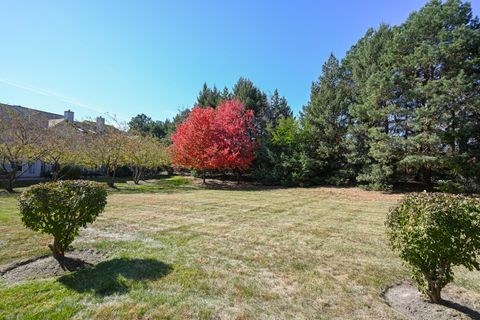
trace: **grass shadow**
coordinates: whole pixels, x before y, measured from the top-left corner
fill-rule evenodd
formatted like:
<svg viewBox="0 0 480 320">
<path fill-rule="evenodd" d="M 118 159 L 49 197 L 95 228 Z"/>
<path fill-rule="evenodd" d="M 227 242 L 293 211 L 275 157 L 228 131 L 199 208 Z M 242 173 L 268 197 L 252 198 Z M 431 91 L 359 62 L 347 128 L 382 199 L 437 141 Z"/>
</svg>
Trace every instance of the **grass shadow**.
<svg viewBox="0 0 480 320">
<path fill-rule="evenodd" d="M 472 319 L 480 319 L 480 312 L 479 312 L 468 307 L 469 306 L 462 305 L 458 303 L 447 300 L 442 300 L 440 304 L 451 309 L 453 309 L 471 318 Z"/>
<path fill-rule="evenodd" d="M 142 193 L 170 193 L 182 191 L 190 191 L 198 189 L 198 187 L 192 184 L 190 180 L 186 178 L 179 176 L 174 176 L 172 177 L 165 177 L 157 179 L 151 179 L 142 181 L 138 184 L 134 184 L 133 181 L 128 181 L 117 185 L 117 190 L 110 190 L 113 192 L 125 193 L 129 194 Z"/>
<path fill-rule="evenodd" d="M 57 280 L 67 287 L 81 293 L 88 292 L 92 292 L 96 295 L 101 296 L 107 296 L 116 293 L 127 293 L 130 289 L 131 282 L 143 282 L 156 280 L 169 274 L 173 269 L 171 265 L 162 262 L 155 259 L 143 259 L 118 258 L 102 262 L 90 268 L 82 270 L 61 277 Z"/>
</svg>

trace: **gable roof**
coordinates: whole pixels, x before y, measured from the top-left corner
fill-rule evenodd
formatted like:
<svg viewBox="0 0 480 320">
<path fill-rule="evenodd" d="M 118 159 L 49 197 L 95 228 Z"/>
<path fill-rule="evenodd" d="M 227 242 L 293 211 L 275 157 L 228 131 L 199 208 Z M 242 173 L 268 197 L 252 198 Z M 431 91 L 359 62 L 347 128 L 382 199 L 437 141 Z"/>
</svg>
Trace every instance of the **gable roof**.
<svg viewBox="0 0 480 320">
<path fill-rule="evenodd" d="M 38 121 L 40 121 L 42 126 L 47 127 L 50 120 L 57 120 L 64 119 L 63 115 L 56 114 L 39 110 L 29 108 L 17 105 L 11 105 L 0 103 L 0 113 L 7 113 L 13 111 L 18 114 L 22 116 L 34 116 L 36 119 L 38 116 Z"/>
<path fill-rule="evenodd" d="M 33 114 L 37 114 L 49 120 L 56 119 L 63 119 L 64 117 L 63 115 L 57 114 L 29 108 L 17 105 L 11 105 L 0 103 L 0 107 L 8 108 L 16 111 L 20 113 L 21 114 L 26 114 L 30 113 Z"/>
<path fill-rule="evenodd" d="M 57 114 L 40 110 L 25 107 L 17 105 L 11 105 L 0 103 L 0 114 L 5 111 L 12 110 L 16 112 L 22 116 L 27 115 L 37 117 L 40 122 L 41 120 L 41 125 L 46 128 L 53 127 L 60 127 L 69 124 L 81 132 L 85 132 L 98 133 L 102 131 L 113 131 L 120 130 L 111 125 L 105 124 L 104 123 L 100 129 L 96 122 L 87 120 L 81 121 L 76 121 L 70 122 L 66 121 L 64 115 Z"/>
</svg>

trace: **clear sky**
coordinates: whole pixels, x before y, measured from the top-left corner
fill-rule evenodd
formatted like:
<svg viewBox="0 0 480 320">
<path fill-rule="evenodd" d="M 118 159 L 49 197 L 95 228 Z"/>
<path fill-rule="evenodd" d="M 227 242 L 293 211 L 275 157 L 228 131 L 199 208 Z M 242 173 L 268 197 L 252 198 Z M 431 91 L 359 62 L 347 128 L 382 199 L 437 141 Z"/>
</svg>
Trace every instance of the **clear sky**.
<svg viewBox="0 0 480 320">
<path fill-rule="evenodd" d="M 386 0 L 337 0 L 333 1 L 303 0 L 182 1 L 100 1 L 94 0 L 84 1 L 18 1 L 0 0 L 0 102 L 22 105 L 42 110 L 60 113 L 69 108 L 75 111 L 77 118 L 95 117 L 104 113 L 115 114 L 121 120 L 126 120 L 139 113 L 144 113 L 158 120 L 173 116 L 179 108 L 192 106 L 203 83 L 219 87 L 232 86 L 240 76 L 249 78 L 264 91 L 271 93 L 276 87 L 287 99 L 297 113 L 308 99 L 311 82 L 319 76 L 322 65 L 331 52 L 340 57 L 371 27 L 376 27 L 382 22 L 398 24 L 404 21 L 409 13 L 422 7 L 427 1 L 415 0 L 402 1 Z M 472 4 L 475 15 L 479 14 L 480 0 L 473 0 Z"/>
</svg>

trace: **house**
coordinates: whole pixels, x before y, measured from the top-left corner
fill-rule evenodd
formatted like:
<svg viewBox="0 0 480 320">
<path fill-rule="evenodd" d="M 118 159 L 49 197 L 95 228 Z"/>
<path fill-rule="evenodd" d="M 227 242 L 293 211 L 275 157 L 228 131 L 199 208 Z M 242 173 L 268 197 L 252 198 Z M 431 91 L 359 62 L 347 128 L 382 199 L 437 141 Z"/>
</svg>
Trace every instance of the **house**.
<svg viewBox="0 0 480 320">
<path fill-rule="evenodd" d="M 0 104 L 0 113 L 10 111 L 8 110 L 14 111 L 23 116 L 30 116 L 35 118 L 40 126 L 46 128 L 60 126 L 68 122 L 80 131 L 94 131 L 102 130 L 106 127 L 104 117 L 97 117 L 96 122 L 88 121 L 77 122 L 74 118 L 74 112 L 70 110 L 66 110 L 63 115 L 37 110 L 16 105 Z M 25 162 L 16 164 L 9 163 L 5 165 L 6 171 L 17 170 L 17 176 L 20 179 L 42 179 L 52 170 L 50 165 L 39 160 L 37 160 L 32 163 Z"/>
</svg>

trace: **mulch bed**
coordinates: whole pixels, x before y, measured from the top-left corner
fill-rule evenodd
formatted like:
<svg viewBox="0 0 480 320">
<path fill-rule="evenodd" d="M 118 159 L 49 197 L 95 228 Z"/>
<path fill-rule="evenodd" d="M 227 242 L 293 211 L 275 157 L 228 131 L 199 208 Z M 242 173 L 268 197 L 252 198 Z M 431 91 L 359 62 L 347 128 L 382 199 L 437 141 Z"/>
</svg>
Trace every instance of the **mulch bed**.
<svg viewBox="0 0 480 320">
<path fill-rule="evenodd" d="M 59 261 L 51 255 L 45 255 L 19 261 L 10 264 L 5 266 L 0 266 L 0 279 L 10 283 L 29 280 L 49 278 L 61 276 L 68 273 L 91 267 L 107 259 L 107 255 L 99 251 L 93 250 L 74 250 L 66 253 L 65 258 Z"/>
<path fill-rule="evenodd" d="M 402 283 L 389 287 L 383 292 L 383 296 L 387 304 L 407 318 L 409 319 L 424 320 L 474 319 L 480 319 L 480 306 L 477 301 L 476 305 L 472 295 L 468 290 L 451 285 L 442 290 L 442 304 L 435 304 L 428 301 L 422 296 L 412 282 L 402 282 Z"/>
</svg>

